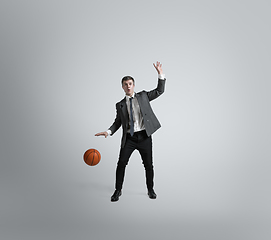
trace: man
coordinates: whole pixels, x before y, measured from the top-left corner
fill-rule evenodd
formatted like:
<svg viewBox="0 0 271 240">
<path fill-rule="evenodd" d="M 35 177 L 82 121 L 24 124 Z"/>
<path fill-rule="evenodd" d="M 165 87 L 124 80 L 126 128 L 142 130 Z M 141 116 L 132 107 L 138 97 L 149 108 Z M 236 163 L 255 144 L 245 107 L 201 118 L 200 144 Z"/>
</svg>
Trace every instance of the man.
<svg viewBox="0 0 271 240">
<path fill-rule="evenodd" d="M 119 157 L 117 165 L 116 174 L 115 191 L 111 197 L 112 202 L 118 201 L 122 193 L 122 189 L 126 166 L 133 151 L 137 149 L 141 156 L 144 165 L 146 177 L 146 182 L 149 198 L 153 199 L 157 196 L 153 188 L 154 186 L 154 176 L 152 152 L 152 139 L 151 135 L 158 129 L 161 127 L 159 122 L 152 110 L 150 102 L 160 96 L 164 92 L 165 84 L 165 76 L 162 70 L 162 64 L 158 61 L 154 66 L 158 73 L 158 83 L 157 88 L 151 91 L 142 91 L 138 93 L 133 92 L 135 85 L 134 80 L 131 76 L 127 76 L 122 79 L 122 87 L 126 95 L 121 101 L 116 104 L 116 117 L 114 122 L 110 128 L 106 131 L 95 134 L 95 136 L 104 136 L 113 135 L 122 125 L 123 132 Z"/>
</svg>

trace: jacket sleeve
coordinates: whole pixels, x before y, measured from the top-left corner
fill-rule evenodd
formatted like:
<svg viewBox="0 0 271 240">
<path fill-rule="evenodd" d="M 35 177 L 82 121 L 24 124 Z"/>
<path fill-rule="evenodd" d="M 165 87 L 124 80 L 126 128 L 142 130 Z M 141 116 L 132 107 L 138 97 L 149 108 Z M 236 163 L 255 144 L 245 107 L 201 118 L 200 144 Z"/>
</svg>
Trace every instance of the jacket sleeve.
<svg viewBox="0 0 271 240">
<path fill-rule="evenodd" d="M 116 103 L 116 117 L 114 123 L 110 126 L 109 130 L 111 130 L 111 136 L 119 129 L 121 125 L 120 110 L 119 111 L 118 106 Z"/>
<path fill-rule="evenodd" d="M 166 79 L 162 80 L 163 79 L 158 79 L 158 84 L 156 89 L 152 90 L 147 92 L 147 94 L 149 101 L 151 101 L 155 99 L 160 96 L 160 95 L 164 93 L 165 87 L 165 83 Z"/>
</svg>

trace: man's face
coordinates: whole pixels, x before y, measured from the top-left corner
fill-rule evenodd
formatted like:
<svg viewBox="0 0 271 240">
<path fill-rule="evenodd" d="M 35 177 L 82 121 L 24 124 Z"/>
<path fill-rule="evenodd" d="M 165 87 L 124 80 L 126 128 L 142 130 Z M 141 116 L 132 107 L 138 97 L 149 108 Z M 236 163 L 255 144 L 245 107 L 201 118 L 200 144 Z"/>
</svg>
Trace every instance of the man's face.
<svg viewBox="0 0 271 240">
<path fill-rule="evenodd" d="M 133 82 L 133 80 L 126 80 L 128 81 L 124 81 L 122 87 L 124 90 L 126 94 L 126 95 L 131 96 L 132 96 L 132 95 L 134 91 L 134 86 L 135 86 Z"/>
</svg>

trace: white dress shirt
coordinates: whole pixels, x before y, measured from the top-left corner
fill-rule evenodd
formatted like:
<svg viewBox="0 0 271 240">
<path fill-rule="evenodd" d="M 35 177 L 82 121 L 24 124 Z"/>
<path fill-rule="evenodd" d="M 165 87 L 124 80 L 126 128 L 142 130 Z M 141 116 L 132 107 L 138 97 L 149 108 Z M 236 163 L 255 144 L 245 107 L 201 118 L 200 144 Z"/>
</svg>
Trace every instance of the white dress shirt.
<svg viewBox="0 0 271 240">
<path fill-rule="evenodd" d="M 145 129 L 143 121 L 142 113 L 141 113 L 137 98 L 135 96 L 135 92 L 134 92 L 131 97 L 130 97 L 126 95 L 126 100 L 127 108 L 129 116 L 129 120 L 131 118 L 130 107 L 130 98 L 132 98 L 132 106 L 133 114 L 134 128 L 134 132 L 136 132 L 141 131 Z M 129 125 L 128 132 L 130 132 L 130 124 Z M 128 122 L 130 123 L 130 121 Z"/>
<path fill-rule="evenodd" d="M 134 124 L 134 132 L 136 132 L 144 130 L 145 128 L 143 121 L 143 117 L 141 112 L 140 109 L 137 99 L 135 96 L 135 91 L 130 98 L 130 96 L 127 96 L 126 94 L 126 100 L 127 108 L 129 116 L 129 120 L 130 118 L 130 99 L 131 97 L 133 98 L 132 101 L 133 114 Z M 158 78 L 162 80 L 166 79 L 165 78 L 165 74 L 158 74 Z M 110 135 L 112 134 L 111 130 L 107 130 L 106 132 Z M 128 131 L 129 133 L 130 131 L 130 125 Z"/>
</svg>

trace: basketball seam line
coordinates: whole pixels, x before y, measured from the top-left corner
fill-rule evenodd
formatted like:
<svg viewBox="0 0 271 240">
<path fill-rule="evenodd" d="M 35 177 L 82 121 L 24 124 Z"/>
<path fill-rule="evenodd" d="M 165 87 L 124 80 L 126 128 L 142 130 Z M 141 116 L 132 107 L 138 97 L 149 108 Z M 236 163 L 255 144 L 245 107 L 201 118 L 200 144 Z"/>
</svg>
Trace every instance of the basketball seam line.
<svg viewBox="0 0 271 240">
<path fill-rule="evenodd" d="M 92 159 L 91 166 L 93 166 L 94 159 L 95 155 L 95 150 L 94 148 L 93 158 Z"/>
<path fill-rule="evenodd" d="M 93 151 L 90 151 L 86 157 L 87 160 L 89 156 Z M 94 149 L 94 151 L 95 151 L 95 150 Z"/>
</svg>

